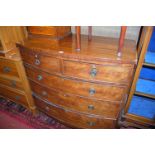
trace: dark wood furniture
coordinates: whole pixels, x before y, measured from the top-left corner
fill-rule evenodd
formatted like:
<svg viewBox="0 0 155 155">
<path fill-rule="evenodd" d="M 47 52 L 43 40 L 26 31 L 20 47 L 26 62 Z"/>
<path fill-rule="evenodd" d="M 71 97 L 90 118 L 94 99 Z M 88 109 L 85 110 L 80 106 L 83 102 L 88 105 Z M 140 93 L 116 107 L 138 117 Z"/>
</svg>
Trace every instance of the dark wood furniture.
<svg viewBox="0 0 155 155">
<path fill-rule="evenodd" d="M 120 117 L 121 111 L 125 104 L 128 96 L 137 60 L 136 53 L 137 53 L 135 41 L 125 40 L 123 46 L 122 38 L 124 38 L 124 28 L 120 41 L 121 45 L 119 49 L 119 39 L 91 36 L 91 28 L 89 28 L 89 37 L 85 35 L 80 35 L 80 27 L 76 27 L 77 35 L 73 34 L 63 38 L 57 42 L 49 37 L 37 37 L 30 36 L 23 44 L 18 44 L 20 51 L 31 87 L 36 105 L 40 110 L 64 123 L 77 128 L 116 128 L 119 117 Z M 122 55 L 118 55 L 118 48 L 119 52 Z"/>
</svg>

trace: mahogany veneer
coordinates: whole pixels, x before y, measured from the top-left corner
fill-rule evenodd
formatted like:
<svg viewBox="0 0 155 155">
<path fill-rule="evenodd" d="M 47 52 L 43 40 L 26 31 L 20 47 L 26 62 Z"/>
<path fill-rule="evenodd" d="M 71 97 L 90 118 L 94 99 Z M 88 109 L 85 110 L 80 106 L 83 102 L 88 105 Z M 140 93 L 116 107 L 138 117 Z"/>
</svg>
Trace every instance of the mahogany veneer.
<svg viewBox="0 0 155 155">
<path fill-rule="evenodd" d="M 86 35 L 81 35 L 81 47 L 80 51 L 77 51 L 76 40 L 77 39 L 75 35 L 68 36 L 61 40 L 57 41 L 47 38 L 37 38 L 29 37 L 29 39 L 25 41 L 23 45 L 18 44 L 25 67 L 27 75 L 29 79 L 35 102 L 38 108 L 53 117 L 71 126 L 79 128 L 116 128 L 120 113 L 122 108 L 126 102 L 133 76 L 135 66 L 137 61 L 136 52 L 136 42 L 129 40 L 125 40 L 121 57 L 117 56 L 119 39 L 100 37 L 95 37 L 91 36 L 91 29 L 90 31 L 89 39 Z"/>
</svg>

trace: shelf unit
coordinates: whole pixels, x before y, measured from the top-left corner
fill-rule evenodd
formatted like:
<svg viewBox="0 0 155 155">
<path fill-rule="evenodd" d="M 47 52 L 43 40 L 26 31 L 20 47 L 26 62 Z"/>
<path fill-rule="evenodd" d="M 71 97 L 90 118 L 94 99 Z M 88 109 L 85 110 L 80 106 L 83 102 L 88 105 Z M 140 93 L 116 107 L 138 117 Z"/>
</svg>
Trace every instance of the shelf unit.
<svg viewBox="0 0 155 155">
<path fill-rule="evenodd" d="M 141 125 L 145 128 L 146 126 L 149 127 L 154 128 L 155 126 L 155 50 L 153 53 L 151 48 L 150 47 L 155 39 L 152 37 L 155 36 L 155 28 L 151 27 L 144 27 L 142 32 L 144 37 L 143 36 L 143 40 L 140 40 L 140 44 L 139 51 L 140 49 L 139 55 L 139 59 L 136 71 L 135 72 L 135 77 L 134 77 L 130 92 L 124 112 L 123 117 L 122 117 L 125 122 L 130 122 Z"/>
</svg>

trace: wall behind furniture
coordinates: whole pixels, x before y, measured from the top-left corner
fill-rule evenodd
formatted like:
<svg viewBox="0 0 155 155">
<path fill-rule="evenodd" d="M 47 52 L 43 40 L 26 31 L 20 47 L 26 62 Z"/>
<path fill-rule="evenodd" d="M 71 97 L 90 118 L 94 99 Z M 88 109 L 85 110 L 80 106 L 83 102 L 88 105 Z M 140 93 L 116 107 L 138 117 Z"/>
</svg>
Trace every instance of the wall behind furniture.
<svg viewBox="0 0 155 155">
<path fill-rule="evenodd" d="M 122 27 L 118 26 L 93 26 L 93 33 L 91 33 L 95 36 L 103 36 L 110 37 L 119 38 L 120 32 L 120 28 Z M 140 27 L 141 26 L 129 26 L 127 27 L 126 38 L 128 39 L 135 40 L 137 41 L 139 33 Z M 88 34 L 88 27 L 86 26 L 82 26 L 81 29 L 81 33 L 84 34 Z M 75 28 L 76 27 L 72 26 L 72 32 L 75 33 Z"/>
</svg>

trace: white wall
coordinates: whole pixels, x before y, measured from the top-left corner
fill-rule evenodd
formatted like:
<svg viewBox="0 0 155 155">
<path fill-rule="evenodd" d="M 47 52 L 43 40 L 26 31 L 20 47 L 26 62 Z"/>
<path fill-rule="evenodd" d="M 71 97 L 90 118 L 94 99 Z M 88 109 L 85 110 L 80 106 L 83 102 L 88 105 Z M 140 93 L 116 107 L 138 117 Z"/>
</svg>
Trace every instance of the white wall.
<svg viewBox="0 0 155 155">
<path fill-rule="evenodd" d="M 93 26 L 93 35 L 96 36 L 103 36 L 110 37 L 119 38 L 120 32 L 120 27 L 118 26 Z M 126 38 L 128 39 L 135 40 L 137 41 L 139 33 L 140 27 L 138 26 L 129 26 L 127 27 Z M 84 34 L 88 34 L 88 27 L 86 26 L 82 26 L 81 29 L 81 33 Z M 75 27 L 72 27 L 72 32 L 75 33 Z"/>
</svg>

